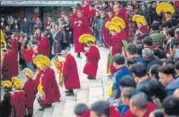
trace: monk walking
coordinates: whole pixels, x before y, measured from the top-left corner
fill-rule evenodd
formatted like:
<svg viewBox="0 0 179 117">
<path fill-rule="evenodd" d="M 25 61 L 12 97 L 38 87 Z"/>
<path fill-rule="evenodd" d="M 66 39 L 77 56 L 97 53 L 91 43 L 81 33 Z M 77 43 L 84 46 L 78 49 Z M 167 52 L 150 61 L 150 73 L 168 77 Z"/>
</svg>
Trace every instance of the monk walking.
<svg viewBox="0 0 179 117">
<path fill-rule="evenodd" d="M 89 49 L 85 54 L 85 55 L 87 59 L 87 63 L 85 65 L 83 72 L 88 75 L 88 79 L 96 79 L 96 76 L 98 68 L 98 63 L 100 59 L 100 54 L 98 48 L 95 46 L 94 42 L 95 44 L 95 39 L 92 35 L 86 34 L 85 34 L 80 37 L 81 42 L 83 39 L 85 44 L 86 42 L 87 44 L 88 45 Z"/>
<path fill-rule="evenodd" d="M 77 89 L 80 88 L 80 84 L 78 72 L 77 66 L 76 62 L 74 58 L 67 50 L 63 50 L 61 54 L 62 54 L 63 58 L 64 56 L 66 60 L 65 59 L 63 70 L 64 79 L 64 83 L 65 87 L 68 91 L 66 91 L 67 95 L 66 93 L 67 96 L 72 96 L 74 95 L 73 90 L 73 89 Z"/>
</svg>

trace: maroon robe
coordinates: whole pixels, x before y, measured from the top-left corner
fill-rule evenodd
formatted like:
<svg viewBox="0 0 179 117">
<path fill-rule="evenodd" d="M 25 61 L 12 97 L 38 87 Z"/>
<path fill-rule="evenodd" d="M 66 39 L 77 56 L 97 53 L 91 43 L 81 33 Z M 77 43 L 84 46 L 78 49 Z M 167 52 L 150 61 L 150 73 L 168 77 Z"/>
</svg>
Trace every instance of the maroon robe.
<svg viewBox="0 0 179 117">
<path fill-rule="evenodd" d="M 45 37 L 43 38 L 42 39 L 39 43 L 37 47 L 38 51 L 38 53 L 46 56 L 49 57 L 50 50 L 50 46 L 48 38 Z"/>
<path fill-rule="evenodd" d="M 148 34 L 150 31 L 148 27 L 147 26 L 143 26 L 143 27 L 139 29 L 142 33 L 143 34 Z"/>
<path fill-rule="evenodd" d="M 77 68 L 76 62 L 74 58 L 71 54 L 68 54 L 66 58 L 66 60 L 64 64 L 63 72 L 64 78 L 64 82 L 65 88 L 70 90 L 71 89 L 75 89 L 80 88 L 80 84 L 79 77 L 78 73 Z"/>
<path fill-rule="evenodd" d="M 73 28 L 74 38 L 75 52 L 83 52 L 84 50 L 84 44 L 80 43 L 79 41 L 79 37 L 84 34 L 88 34 L 89 32 L 89 30 L 88 19 L 84 17 L 80 18 L 75 18 L 73 24 Z M 74 22 L 77 21 L 80 20 L 82 21 L 82 23 L 79 27 L 76 23 L 75 25 Z"/>
<path fill-rule="evenodd" d="M 60 94 L 57 82 L 56 80 L 54 71 L 50 68 L 47 68 L 43 73 L 44 76 L 42 78 L 42 82 L 43 90 L 45 94 L 45 95 L 44 99 L 39 101 L 39 102 L 41 106 L 51 104 L 60 100 Z"/>
<path fill-rule="evenodd" d="M 117 16 L 123 19 L 126 25 L 128 24 L 128 19 L 126 13 L 127 13 L 127 9 L 122 7 L 122 9 L 121 7 L 118 14 L 114 14 L 114 16 Z"/>
<path fill-rule="evenodd" d="M 127 34 L 126 30 L 122 30 L 121 32 L 114 36 L 113 35 L 111 39 L 112 43 L 111 42 L 112 50 L 112 54 L 111 52 L 112 56 L 113 56 L 118 53 L 122 53 L 122 46 L 123 48 L 122 40 L 127 38 Z M 111 73 L 115 73 L 116 71 L 116 69 L 113 65 L 113 63 L 110 67 L 110 69 Z"/>
<path fill-rule="evenodd" d="M 121 115 L 117 108 L 114 106 L 110 106 L 109 109 L 110 117 L 120 117 Z"/>
<path fill-rule="evenodd" d="M 90 110 L 86 110 L 80 117 L 90 117 Z"/>
<path fill-rule="evenodd" d="M 113 56 L 118 53 L 121 53 L 122 52 L 122 48 L 123 44 L 122 45 L 122 40 L 127 38 L 127 34 L 126 30 L 122 30 L 121 32 L 114 36 L 113 35 L 111 39 L 112 41 L 111 45 L 112 47 L 112 56 Z"/>
<path fill-rule="evenodd" d="M 39 71 L 36 76 L 35 81 L 34 79 L 35 88 L 37 89 L 39 84 L 40 78 L 40 76 L 44 73 L 41 71 Z"/>
<path fill-rule="evenodd" d="M 104 45 L 106 46 L 110 46 L 111 44 L 111 36 L 108 29 L 105 27 L 106 22 L 111 21 L 111 18 L 109 17 L 107 18 L 106 19 L 104 25 L 102 29 L 102 33 L 104 41 Z"/>
<path fill-rule="evenodd" d="M 39 42 L 41 41 L 41 33 L 37 34 L 36 35 L 36 41 Z"/>
<path fill-rule="evenodd" d="M 155 105 L 151 102 L 148 102 L 147 105 L 147 110 L 143 116 L 144 117 L 149 117 L 149 114 L 156 109 Z M 135 115 L 129 110 L 131 109 L 127 110 L 127 111 L 124 115 L 124 117 L 135 117 Z"/>
<path fill-rule="evenodd" d="M 18 59 L 17 61 L 18 57 L 18 43 L 16 39 L 12 39 L 12 46 L 11 48 L 4 57 L 2 68 L 2 80 L 11 80 L 11 79 L 13 76 L 17 76 L 18 74 Z"/>
<path fill-rule="evenodd" d="M 85 53 L 85 55 L 87 58 L 87 62 L 84 68 L 83 72 L 88 75 L 94 78 L 96 78 L 97 71 L 98 67 L 98 63 L 100 58 L 100 54 L 98 48 L 96 46 L 92 46 L 89 50 L 89 51 Z"/>
<path fill-rule="evenodd" d="M 11 101 L 12 109 L 11 113 L 12 117 L 25 117 L 23 116 L 27 115 L 26 110 L 26 102 L 25 95 L 24 91 L 20 90 L 13 92 L 13 94 L 11 96 Z"/>
<path fill-rule="evenodd" d="M 32 79 L 28 79 L 25 83 L 23 89 L 25 94 L 26 100 L 26 105 L 27 109 L 29 109 L 33 108 L 33 103 L 35 99 L 36 93 L 36 89 L 34 81 Z"/>
<path fill-rule="evenodd" d="M 82 6 L 81 9 L 83 13 L 83 14 L 85 17 L 89 17 L 89 13 L 90 11 L 89 7 L 91 3 L 89 0 L 88 3 L 86 6 Z"/>
</svg>

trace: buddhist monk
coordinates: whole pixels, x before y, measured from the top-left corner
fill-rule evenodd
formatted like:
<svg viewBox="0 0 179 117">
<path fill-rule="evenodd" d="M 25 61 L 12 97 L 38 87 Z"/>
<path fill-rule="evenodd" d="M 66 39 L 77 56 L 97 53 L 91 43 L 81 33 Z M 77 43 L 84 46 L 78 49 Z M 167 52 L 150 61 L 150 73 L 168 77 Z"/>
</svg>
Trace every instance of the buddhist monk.
<svg viewBox="0 0 179 117">
<path fill-rule="evenodd" d="M 4 55 L 2 65 L 2 80 L 11 80 L 11 77 L 19 75 L 18 74 L 18 59 L 17 61 L 18 57 L 18 43 L 17 39 L 14 39 L 13 37 L 12 42 L 12 46 L 7 48 L 10 48 L 7 50 L 6 48 L 4 51 Z"/>
<path fill-rule="evenodd" d="M 89 49 L 85 54 L 85 55 L 87 59 L 87 63 L 85 65 L 83 72 L 88 75 L 88 79 L 96 79 L 96 76 L 98 68 L 98 63 L 100 59 L 100 54 L 98 49 L 95 45 L 94 42 L 96 41 L 93 41 L 89 40 L 88 42 L 87 40 L 87 45 L 89 48 Z"/>
<path fill-rule="evenodd" d="M 67 96 L 72 96 L 74 95 L 73 90 L 73 89 L 77 89 L 80 88 L 80 84 L 78 72 L 77 66 L 76 62 L 74 58 L 68 51 L 69 50 L 63 50 L 61 53 L 62 55 L 65 59 L 63 70 L 64 82 L 65 88 L 69 91 L 66 91 L 67 95 L 66 93 Z"/>
<path fill-rule="evenodd" d="M 114 16 L 117 16 L 122 18 L 127 25 L 128 23 L 127 14 L 126 16 L 127 9 L 125 9 L 122 5 L 120 6 L 117 4 L 113 6 Z"/>
<path fill-rule="evenodd" d="M 104 45 L 107 47 L 110 47 L 111 43 L 111 36 L 108 29 L 105 27 L 105 24 L 102 29 L 102 33 L 104 41 Z M 113 16 L 112 11 L 108 11 L 108 15 L 106 19 L 105 18 L 105 22 L 106 24 L 109 20 L 110 22 Z"/>
<path fill-rule="evenodd" d="M 50 44 L 48 38 L 47 39 L 48 35 L 47 37 L 48 32 L 46 31 L 45 31 L 42 36 L 42 40 L 40 40 L 39 44 L 38 42 L 37 49 L 38 53 L 46 56 L 49 57 L 50 51 Z"/>
<path fill-rule="evenodd" d="M 113 56 L 118 53 L 122 53 L 122 46 L 123 48 L 122 40 L 126 38 L 127 37 L 127 33 L 125 29 L 121 29 L 121 27 L 120 27 L 115 24 L 111 22 L 110 21 L 108 28 L 110 31 L 111 36 L 112 34 L 111 41 L 110 55 Z M 110 76 L 111 78 L 116 71 L 115 67 L 113 65 L 111 61 L 110 66 L 110 70 L 111 74 Z"/>
<path fill-rule="evenodd" d="M 38 88 L 38 97 L 39 95 L 38 101 L 41 107 L 42 107 L 41 110 L 46 109 L 44 108 L 51 107 L 52 105 L 52 103 L 59 101 L 60 97 L 60 94 L 57 83 L 55 76 L 54 70 L 50 68 L 51 64 L 51 63 L 48 57 L 43 55 L 39 55 L 35 57 L 33 61 L 35 65 L 36 65 L 39 70 L 37 74 L 37 76 L 35 81 L 36 87 L 38 83 L 38 85 L 37 90 Z"/>
<path fill-rule="evenodd" d="M 80 57 L 80 52 L 83 52 L 84 50 L 84 44 L 80 43 L 79 42 L 79 38 L 82 34 L 89 33 L 89 29 L 88 20 L 86 17 L 84 17 L 81 11 L 77 11 L 77 16 L 73 21 L 73 26 L 74 38 L 75 52 L 78 53 L 78 57 Z"/>
<path fill-rule="evenodd" d="M 134 39 L 137 39 L 142 36 L 146 34 L 149 34 L 149 29 L 147 23 L 147 22 L 144 16 L 136 15 L 133 16 L 133 21 L 135 21 L 137 25 L 138 30 L 136 32 Z"/>
<path fill-rule="evenodd" d="M 26 110 L 26 100 L 24 91 L 22 89 L 22 82 L 19 78 L 15 77 L 12 78 L 13 85 L 15 89 L 16 90 L 12 92 L 11 97 L 11 103 L 12 107 L 11 116 L 14 117 L 25 117 L 27 115 Z"/>
<path fill-rule="evenodd" d="M 26 76 L 27 80 L 24 85 L 23 89 L 25 94 L 26 101 L 26 105 L 28 113 L 28 117 L 32 117 L 33 113 L 33 105 L 36 95 L 36 89 L 35 84 L 32 78 L 33 78 L 33 73 L 29 68 L 25 68 L 23 71 L 24 75 Z"/>
</svg>

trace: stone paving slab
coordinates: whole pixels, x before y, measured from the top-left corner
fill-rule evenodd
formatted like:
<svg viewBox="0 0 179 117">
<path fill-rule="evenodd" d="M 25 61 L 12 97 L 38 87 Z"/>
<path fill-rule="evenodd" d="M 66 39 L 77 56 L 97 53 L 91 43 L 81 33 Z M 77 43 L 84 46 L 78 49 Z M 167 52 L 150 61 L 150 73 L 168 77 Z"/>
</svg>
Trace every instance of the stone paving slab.
<svg viewBox="0 0 179 117">
<path fill-rule="evenodd" d="M 52 108 L 48 108 L 44 110 L 43 117 L 51 117 L 53 113 L 54 109 L 53 106 Z"/>
<path fill-rule="evenodd" d="M 104 97 L 102 96 L 97 96 L 99 97 L 94 97 L 89 99 L 89 105 L 90 105 L 95 102 L 99 100 L 104 100 Z"/>
<path fill-rule="evenodd" d="M 102 87 L 93 87 L 89 89 L 89 98 L 97 97 L 102 96 L 103 96 L 103 91 Z"/>
<path fill-rule="evenodd" d="M 54 103 L 54 109 L 52 117 L 62 117 L 64 109 L 64 104 L 66 103 L 62 102 L 56 102 L 58 103 Z"/>
<path fill-rule="evenodd" d="M 81 100 L 88 99 L 89 95 L 89 90 L 79 90 L 77 93 L 76 101 L 77 99 L 77 101 Z"/>
<path fill-rule="evenodd" d="M 101 80 L 97 80 L 99 79 L 95 80 L 90 80 L 89 83 L 89 88 L 98 87 L 102 87 L 102 83 Z"/>
</svg>

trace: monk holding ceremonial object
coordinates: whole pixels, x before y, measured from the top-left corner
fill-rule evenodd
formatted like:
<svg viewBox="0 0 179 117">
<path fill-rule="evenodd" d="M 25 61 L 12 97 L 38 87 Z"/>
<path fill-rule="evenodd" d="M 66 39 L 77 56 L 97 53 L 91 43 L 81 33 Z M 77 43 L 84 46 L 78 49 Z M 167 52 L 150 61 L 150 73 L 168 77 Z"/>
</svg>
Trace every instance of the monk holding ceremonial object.
<svg viewBox="0 0 179 117">
<path fill-rule="evenodd" d="M 113 17 L 110 22 L 109 20 L 105 25 L 105 27 L 109 30 L 111 35 L 112 35 L 111 40 L 111 46 L 109 54 L 108 59 L 107 73 L 110 74 L 109 77 L 112 78 L 114 73 L 116 72 L 116 68 L 113 66 L 112 61 L 112 57 L 116 54 L 120 53 L 120 55 L 123 51 L 123 45 L 124 47 L 123 41 L 127 42 L 126 40 L 127 38 L 126 25 L 123 19 L 119 17 L 115 16 L 117 17 Z"/>
<path fill-rule="evenodd" d="M 35 80 L 35 84 L 38 90 L 38 101 L 40 105 L 42 110 L 45 108 L 53 106 L 52 105 L 52 103 L 59 101 L 60 97 L 60 94 L 58 86 L 56 81 L 55 74 L 54 70 L 50 68 L 51 64 L 51 63 L 48 57 L 43 55 L 37 55 L 33 61 L 35 65 L 36 65 L 39 70 L 37 74 L 37 76 Z"/>
</svg>

